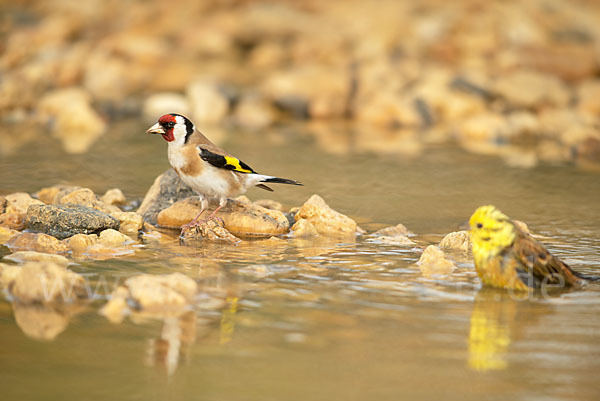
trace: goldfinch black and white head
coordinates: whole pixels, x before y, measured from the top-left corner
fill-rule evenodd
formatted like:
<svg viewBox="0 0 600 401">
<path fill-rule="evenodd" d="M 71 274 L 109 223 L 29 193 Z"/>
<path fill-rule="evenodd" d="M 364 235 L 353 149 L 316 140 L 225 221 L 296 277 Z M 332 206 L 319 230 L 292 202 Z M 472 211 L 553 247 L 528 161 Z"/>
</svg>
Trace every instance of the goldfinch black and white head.
<svg viewBox="0 0 600 401">
<path fill-rule="evenodd" d="M 163 115 L 159 118 L 157 123 L 151 127 L 145 132 L 152 134 L 161 134 L 167 142 L 173 142 L 180 145 L 183 145 L 187 143 L 195 128 L 192 122 L 186 117 L 182 115 L 173 113 Z"/>
</svg>

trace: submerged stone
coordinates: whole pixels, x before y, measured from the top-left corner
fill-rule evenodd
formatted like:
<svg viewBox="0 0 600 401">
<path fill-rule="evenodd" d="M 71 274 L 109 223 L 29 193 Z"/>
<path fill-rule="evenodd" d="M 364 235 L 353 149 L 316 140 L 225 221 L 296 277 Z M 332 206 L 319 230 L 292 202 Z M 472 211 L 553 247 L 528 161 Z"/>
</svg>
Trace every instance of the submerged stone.
<svg viewBox="0 0 600 401">
<path fill-rule="evenodd" d="M 103 212 L 89 207 L 77 205 L 68 206 L 56 205 L 45 205 L 35 206 L 28 208 L 26 219 L 26 227 L 30 230 L 36 232 L 42 232 L 53 236 L 60 239 L 64 239 L 72 236 L 76 234 L 88 234 L 99 233 L 104 230 L 109 229 L 119 230 L 119 221 L 113 217 Z"/>
</svg>

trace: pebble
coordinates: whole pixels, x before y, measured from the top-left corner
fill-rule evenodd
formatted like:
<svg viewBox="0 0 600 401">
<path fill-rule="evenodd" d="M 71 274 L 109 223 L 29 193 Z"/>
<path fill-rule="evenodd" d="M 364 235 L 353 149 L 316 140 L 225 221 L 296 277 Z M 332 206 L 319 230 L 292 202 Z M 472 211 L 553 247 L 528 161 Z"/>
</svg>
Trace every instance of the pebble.
<svg viewBox="0 0 600 401">
<path fill-rule="evenodd" d="M 121 210 L 115 206 L 105 204 L 97 198 L 93 191 L 87 188 L 77 188 L 73 190 L 66 189 L 60 192 L 56 195 L 55 203 L 61 205 L 79 205 L 93 208 L 105 213 L 121 212 Z"/>
<path fill-rule="evenodd" d="M 200 79 L 192 82 L 186 87 L 186 92 L 190 107 L 191 119 L 197 124 L 212 124 L 220 122 L 228 113 L 229 109 L 229 101 L 216 83 L 210 80 Z"/>
<path fill-rule="evenodd" d="M 320 235 L 317 230 L 309 220 L 305 219 L 299 219 L 291 228 L 294 237 L 312 237 Z"/>
<path fill-rule="evenodd" d="M 7 242 L 13 237 L 19 234 L 19 231 L 5 227 L 0 225 L 0 244 L 4 244 Z"/>
<path fill-rule="evenodd" d="M 127 244 L 132 242 L 131 238 L 128 236 L 119 232 L 119 231 L 112 229 L 107 229 L 102 231 L 99 235 L 98 240 L 99 243 L 107 247 L 121 247 Z"/>
<path fill-rule="evenodd" d="M 190 106 L 186 97 L 178 93 L 166 92 L 158 93 L 148 96 L 145 100 L 143 106 L 143 114 L 148 121 L 156 121 L 161 116 L 166 113 L 178 113 L 184 115 L 190 115 Z"/>
<path fill-rule="evenodd" d="M 38 112 L 52 121 L 52 134 L 60 140 L 65 150 L 69 153 L 80 154 L 86 152 L 92 145 L 106 130 L 106 124 L 92 106 L 92 100 L 90 95 L 84 88 L 78 87 L 51 90 L 38 101 Z"/>
<path fill-rule="evenodd" d="M 225 228 L 223 223 L 219 220 L 211 219 L 187 230 L 182 235 L 182 242 L 186 245 L 192 245 L 196 244 L 200 241 L 213 241 L 231 244 L 237 244 L 241 242 L 241 240 L 233 235 Z"/>
<path fill-rule="evenodd" d="M 471 245 L 470 236 L 468 231 L 459 231 L 447 234 L 442 240 L 439 245 L 440 248 L 445 249 L 450 249 L 464 251 L 471 251 Z"/>
<path fill-rule="evenodd" d="M 143 217 L 139 214 L 135 212 L 115 212 L 110 214 L 111 216 L 119 221 L 119 226 L 118 230 L 124 234 L 133 236 L 137 236 L 142 229 L 144 224 Z"/>
<path fill-rule="evenodd" d="M 381 235 L 373 238 L 368 239 L 369 242 L 375 242 L 383 244 L 395 245 L 402 246 L 413 246 L 417 244 L 406 236 L 401 235 L 389 236 Z"/>
<path fill-rule="evenodd" d="M 539 72 L 526 70 L 520 70 L 499 77 L 494 84 L 495 92 L 506 100 L 512 106 L 532 109 L 547 106 L 551 106 L 566 107 L 570 99 L 570 94 L 564 83 L 557 77 Z"/>
<path fill-rule="evenodd" d="M 576 91 L 577 109 L 580 113 L 588 115 L 592 117 L 596 117 L 600 116 L 600 79 L 596 78 L 594 79 L 587 80 L 579 84 Z"/>
<path fill-rule="evenodd" d="M 246 96 L 241 99 L 240 103 L 236 105 L 234 118 L 235 117 L 237 124 L 246 129 L 257 130 L 265 128 L 273 124 L 275 117 L 275 112 L 270 103 L 265 99 L 259 96 Z"/>
<path fill-rule="evenodd" d="M 7 195 L 2 198 L 2 204 L 0 208 L 0 226 L 16 230 L 23 230 L 25 227 L 25 219 L 28 207 L 32 205 L 43 205 L 43 202 L 32 198 L 29 194 L 20 192 Z"/>
<path fill-rule="evenodd" d="M 98 243 L 98 235 L 94 234 L 87 235 L 85 234 L 76 234 L 62 241 L 71 249 L 74 254 L 80 254 L 85 252 L 89 248 L 94 245 Z"/>
<path fill-rule="evenodd" d="M 48 204 L 53 204 L 58 202 L 56 198 L 59 193 L 65 194 L 80 188 L 75 186 L 67 185 L 53 185 L 55 186 L 47 187 L 43 188 L 35 194 L 43 203 Z"/>
<path fill-rule="evenodd" d="M 434 245 L 429 245 L 424 251 L 417 263 L 422 273 L 434 275 L 437 274 L 448 274 L 455 270 L 456 267 L 454 263 L 447 258 L 443 251 L 438 247 Z"/>
<path fill-rule="evenodd" d="M 355 221 L 348 217 L 330 208 L 321 197 L 315 194 L 310 197 L 302 206 L 295 215 L 296 224 L 301 220 L 307 220 L 315 229 L 320 235 L 329 236 L 341 236 L 356 235 L 357 229 L 357 225 Z"/>
<path fill-rule="evenodd" d="M 29 208 L 26 218 L 26 225 L 29 230 L 49 234 L 57 238 L 62 239 L 70 237 L 76 234 L 88 234 L 99 233 L 104 230 L 109 229 L 119 229 L 119 221 L 115 218 L 98 210 L 85 206 L 71 205 L 67 206 L 61 205 L 38 205 Z"/>
<path fill-rule="evenodd" d="M 407 236 L 413 234 L 407 227 L 402 224 L 396 224 L 398 225 L 394 226 L 383 228 L 372 233 L 373 236 Z"/>
<path fill-rule="evenodd" d="M 66 266 L 69 264 L 69 260 L 65 257 L 61 255 L 53 254 L 31 251 L 19 251 L 8 255 L 3 258 L 5 259 L 21 263 L 26 262 L 50 262 L 61 265 Z"/>
<path fill-rule="evenodd" d="M 62 253 L 66 253 L 68 250 L 67 246 L 53 236 L 41 233 L 34 233 L 26 232 L 13 237 L 8 241 L 7 245 L 12 252 L 23 251 L 31 251 L 56 254 Z"/>
<path fill-rule="evenodd" d="M 101 200 L 104 204 L 114 206 L 120 206 L 125 205 L 127 201 L 125 196 L 121 190 L 117 188 L 113 188 L 106 191 L 104 195 L 102 195 Z"/>
</svg>

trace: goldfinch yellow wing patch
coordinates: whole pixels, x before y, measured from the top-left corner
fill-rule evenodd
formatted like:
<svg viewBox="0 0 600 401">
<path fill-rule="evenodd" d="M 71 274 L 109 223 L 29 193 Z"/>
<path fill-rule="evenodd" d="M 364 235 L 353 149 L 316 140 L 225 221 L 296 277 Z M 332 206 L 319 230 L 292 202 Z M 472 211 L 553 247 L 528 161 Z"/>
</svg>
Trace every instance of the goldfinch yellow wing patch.
<svg viewBox="0 0 600 401">
<path fill-rule="evenodd" d="M 234 157 L 230 156 L 225 156 L 214 153 L 204 148 L 198 147 L 200 152 L 199 154 L 202 160 L 203 160 L 215 167 L 234 171 L 242 173 L 256 173 L 252 168 L 242 161 Z"/>
</svg>

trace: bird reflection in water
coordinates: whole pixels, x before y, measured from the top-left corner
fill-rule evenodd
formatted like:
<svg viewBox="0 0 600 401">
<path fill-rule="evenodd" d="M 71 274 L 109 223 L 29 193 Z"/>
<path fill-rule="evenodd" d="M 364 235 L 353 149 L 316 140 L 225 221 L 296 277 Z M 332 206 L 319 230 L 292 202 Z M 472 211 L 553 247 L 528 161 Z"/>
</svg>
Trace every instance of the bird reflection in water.
<svg viewBox="0 0 600 401">
<path fill-rule="evenodd" d="M 189 360 L 190 351 L 199 336 L 198 330 L 204 329 L 204 333 L 208 335 L 210 331 L 210 323 L 214 320 L 198 318 L 196 311 L 189 311 L 177 317 L 167 317 L 163 318 L 163 325 L 161 330 L 160 337 L 150 340 L 149 343 L 146 361 L 147 365 L 153 367 L 157 366 L 162 367 L 166 370 L 167 376 L 173 376 L 182 360 L 184 361 Z M 219 340 L 220 344 L 225 344 L 231 341 L 235 329 L 234 319 L 238 309 L 238 297 L 228 297 L 226 305 L 222 312 L 220 322 L 220 333 Z"/>
<path fill-rule="evenodd" d="M 546 304 L 536 302 L 536 298 L 532 298 L 532 293 L 524 292 L 509 292 L 499 289 L 485 287 L 480 290 L 476 296 L 470 322 L 470 329 L 468 343 L 468 364 L 471 369 L 479 371 L 504 370 L 509 366 L 508 357 L 511 344 L 520 337 L 525 329 L 535 323 L 540 316 L 549 314 L 550 307 Z"/>
</svg>

